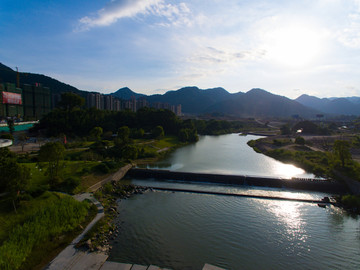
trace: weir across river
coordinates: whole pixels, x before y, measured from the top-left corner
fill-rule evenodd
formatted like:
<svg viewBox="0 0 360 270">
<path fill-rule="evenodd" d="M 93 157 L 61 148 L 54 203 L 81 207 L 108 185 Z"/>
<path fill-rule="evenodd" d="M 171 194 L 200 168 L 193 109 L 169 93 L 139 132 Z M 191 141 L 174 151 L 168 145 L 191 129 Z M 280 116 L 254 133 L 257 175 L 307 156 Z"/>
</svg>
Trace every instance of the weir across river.
<svg viewBox="0 0 360 270">
<path fill-rule="evenodd" d="M 267 187 L 281 188 L 325 192 L 336 194 L 343 194 L 347 192 L 347 187 L 341 182 L 334 180 L 301 178 L 283 179 L 285 178 L 240 175 L 232 175 L 214 174 L 200 173 L 182 172 L 165 170 L 149 169 L 133 168 L 128 171 L 127 175 L 136 178 L 149 178 L 184 181 L 189 182 L 201 182 L 234 185 L 260 186 Z"/>
</svg>

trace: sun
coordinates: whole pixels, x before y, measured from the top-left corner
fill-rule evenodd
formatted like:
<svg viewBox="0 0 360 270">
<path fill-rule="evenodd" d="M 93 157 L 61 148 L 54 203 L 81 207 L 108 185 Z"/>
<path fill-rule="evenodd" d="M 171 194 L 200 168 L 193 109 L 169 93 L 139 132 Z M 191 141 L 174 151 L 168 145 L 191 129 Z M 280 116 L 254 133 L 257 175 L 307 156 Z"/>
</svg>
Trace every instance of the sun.
<svg viewBox="0 0 360 270">
<path fill-rule="evenodd" d="M 301 67 L 310 64 L 318 57 L 321 52 L 322 45 L 321 42 L 321 34 L 310 26 L 290 25 L 281 27 L 268 31 L 265 36 L 265 48 L 267 57 L 271 62 L 292 67 Z"/>
</svg>

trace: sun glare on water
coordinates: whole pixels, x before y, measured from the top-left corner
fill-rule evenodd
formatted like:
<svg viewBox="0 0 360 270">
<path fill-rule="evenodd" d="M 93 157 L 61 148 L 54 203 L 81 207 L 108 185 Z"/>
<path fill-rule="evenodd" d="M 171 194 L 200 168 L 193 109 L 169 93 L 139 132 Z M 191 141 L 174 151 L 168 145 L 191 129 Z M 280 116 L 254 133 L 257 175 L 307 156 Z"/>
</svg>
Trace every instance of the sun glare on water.
<svg viewBox="0 0 360 270">
<path fill-rule="evenodd" d="M 282 175 L 282 177 L 287 178 L 297 177 L 300 175 L 305 173 L 305 171 L 303 169 L 295 167 L 295 166 L 290 164 L 286 164 L 278 163 L 275 169 L 275 173 L 279 175 Z"/>
<path fill-rule="evenodd" d="M 300 26 L 285 26 L 270 31 L 267 33 L 265 38 L 267 55 L 269 60 L 278 64 L 294 67 L 301 67 L 309 64 L 320 54 L 322 45 L 321 44 L 321 35 L 310 27 Z"/>
</svg>

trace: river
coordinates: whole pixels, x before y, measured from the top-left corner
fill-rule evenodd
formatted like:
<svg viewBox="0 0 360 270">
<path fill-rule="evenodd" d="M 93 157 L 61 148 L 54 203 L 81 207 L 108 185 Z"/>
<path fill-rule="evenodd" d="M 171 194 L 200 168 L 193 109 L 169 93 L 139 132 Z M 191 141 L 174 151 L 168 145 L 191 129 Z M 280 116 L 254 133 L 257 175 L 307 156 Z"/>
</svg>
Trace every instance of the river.
<svg viewBox="0 0 360 270">
<path fill-rule="evenodd" d="M 257 153 L 250 147 L 246 144 L 250 140 L 262 137 L 253 135 L 243 136 L 236 134 L 229 134 L 220 136 L 202 136 L 198 142 L 194 144 L 188 145 L 179 149 L 173 153 L 167 158 L 156 163 L 147 165 L 152 168 L 159 168 L 178 171 L 193 172 L 215 173 L 222 174 L 233 174 L 259 176 L 271 176 L 287 178 L 296 177 L 315 177 L 307 172 L 290 164 L 285 164 L 262 154 Z"/>
<path fill-rule="evenodd" d="M 360 226 L 358 217 L 350 216 L 340 209 L 335 207 L 320 208 L 315 204 L 299 202 L 198 194 L 182 192 L 168 192 L 150 191 L 142 195 L 136 195 L 129 199 L 118 201 L 119 215 L 116 220 L 120 231 L 116 239 L 112 241 L 113 248 L 109 259 L 115 261 L 148 265 L 153 264 L 173 269 L 201 269 L 206 262 L 228 269 L 360 269 Z M 179 149 L 155 166 L 182 170 L 223 173 L 233 173 L 257 175 L 264 175 L 267 171 L 254 169 L 251 164 L 259 163 L 275 169 L 268 173 L 279 173 L 277 166 L 269 165 L 273 160 L 254 152 L 246 143 L 253 136 L 241 137 L 235 134 L 215 137 L 205 136 L 196 144 Z M 332 194 L 303 192 L 288 190 L 265 188 L 239 187 L 168 181 L 130 179 L 133 183 L 141 185 L 209 190 L 235 193 L 269 195 L 295 198 L 318 199 Z M 281 172 L 275 176 L 291 177 L 300 175 Z M 258 156 L 260 160 L 254 159 L 253 154 Z M 294 168 L 288 171 L 295 172 L 298 168 Z M 231 151 L 236 162 L 231 159 Z M 302 171 L 296 171 L 302 174 L 307 174 Z M 209 166 L 206 170 L 206 161 Z"/>
</svg>

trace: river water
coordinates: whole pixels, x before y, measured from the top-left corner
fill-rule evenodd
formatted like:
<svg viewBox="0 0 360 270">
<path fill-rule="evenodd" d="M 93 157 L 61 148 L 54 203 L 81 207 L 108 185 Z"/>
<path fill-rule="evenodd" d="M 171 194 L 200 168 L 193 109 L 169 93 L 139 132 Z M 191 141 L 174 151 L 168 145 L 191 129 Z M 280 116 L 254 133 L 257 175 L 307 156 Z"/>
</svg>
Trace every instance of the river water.
<svg viewBox="0 0 360 270">
<path fill-rule="evenodd" d="M 257 153 L 250 147 L 246 144 L 249 140 L 261 138 L 260 136 L 255 136 L 251 135 L 245 136 L 240 136 L 237 134 L 230 134 L 219 136 L 202 136 L 198 142 L 181 148 L 174 152 L 167 158 L 154 164 L 146 165 L 150 168 L 156 168 L 188 172 L 201 172 L 208 173 L 231 174 L 263 176 L 276 176 L 285 178 L 298 177 L 315 177 L 311 174 L 307 173 L 303 170 L 292 165 L 282 163 L 262 154 Z"/>
<path fill-rule="evenodd" d="M 335 207 L 319 208 L 316 204 L 299 202 L 199 194 L 183 192 L 170 192 L 151 191 L 118 202 L 119 215 L 116 220 L 120 231 L 117 237 L 112 243 L 113 247 L 109 259 L 114 261 L 147 265 L 153 264 L 173 269 L 201 269 L 204 264 L 208 263 L 228 269 L 360 269 L 360 222 L 357 216 L 350 216 L 340 209 Z M 250 156 L 244 158 L 243 155 L 258 154 L 263 165 L 262 155 L 255 153 L 245 143 L 252 137 L 241 137 L 233 134 L 217 137 L 203 136 L 198 144 L 178 149 L 166 160 L 155 166 L 162 167 L 170 167 L 174 169 L 207 172 L 238 173 L 256 175 L 263 175 L 264 171 L 255 171 L 248 165 L 243 168 L 241 164 L 249 164 L 243 160 L 257 160 Z M 288 190 L 265 188 L 239 187 L 169 181 L 130 179 L 133 183 L 146 186 L 209 190 L 234 193 L 313 199 L 318 199 L 332 194 L 303 192 Z M 214 151 L 206 151 L 201 145 L 208 142 Z M 229 157 L 231 151 L 238 162 L 233 162 Z M 203 159 L 198 160 L 199 154 L 197 150 L 203 151 Z M 225 162 L 224 166 L 215 165 L 220 159 Z M 214 160 L 209 166 L 206 171 L 206 160 Z M 232 148 L 228 140 L 236 143 Z M 292 177 L 287 172 L 283 177 Z M 188 154 L 184 149 L 189 149 Z M 237 165 L 232 167 L 228 164 Z"/>
</svg>

